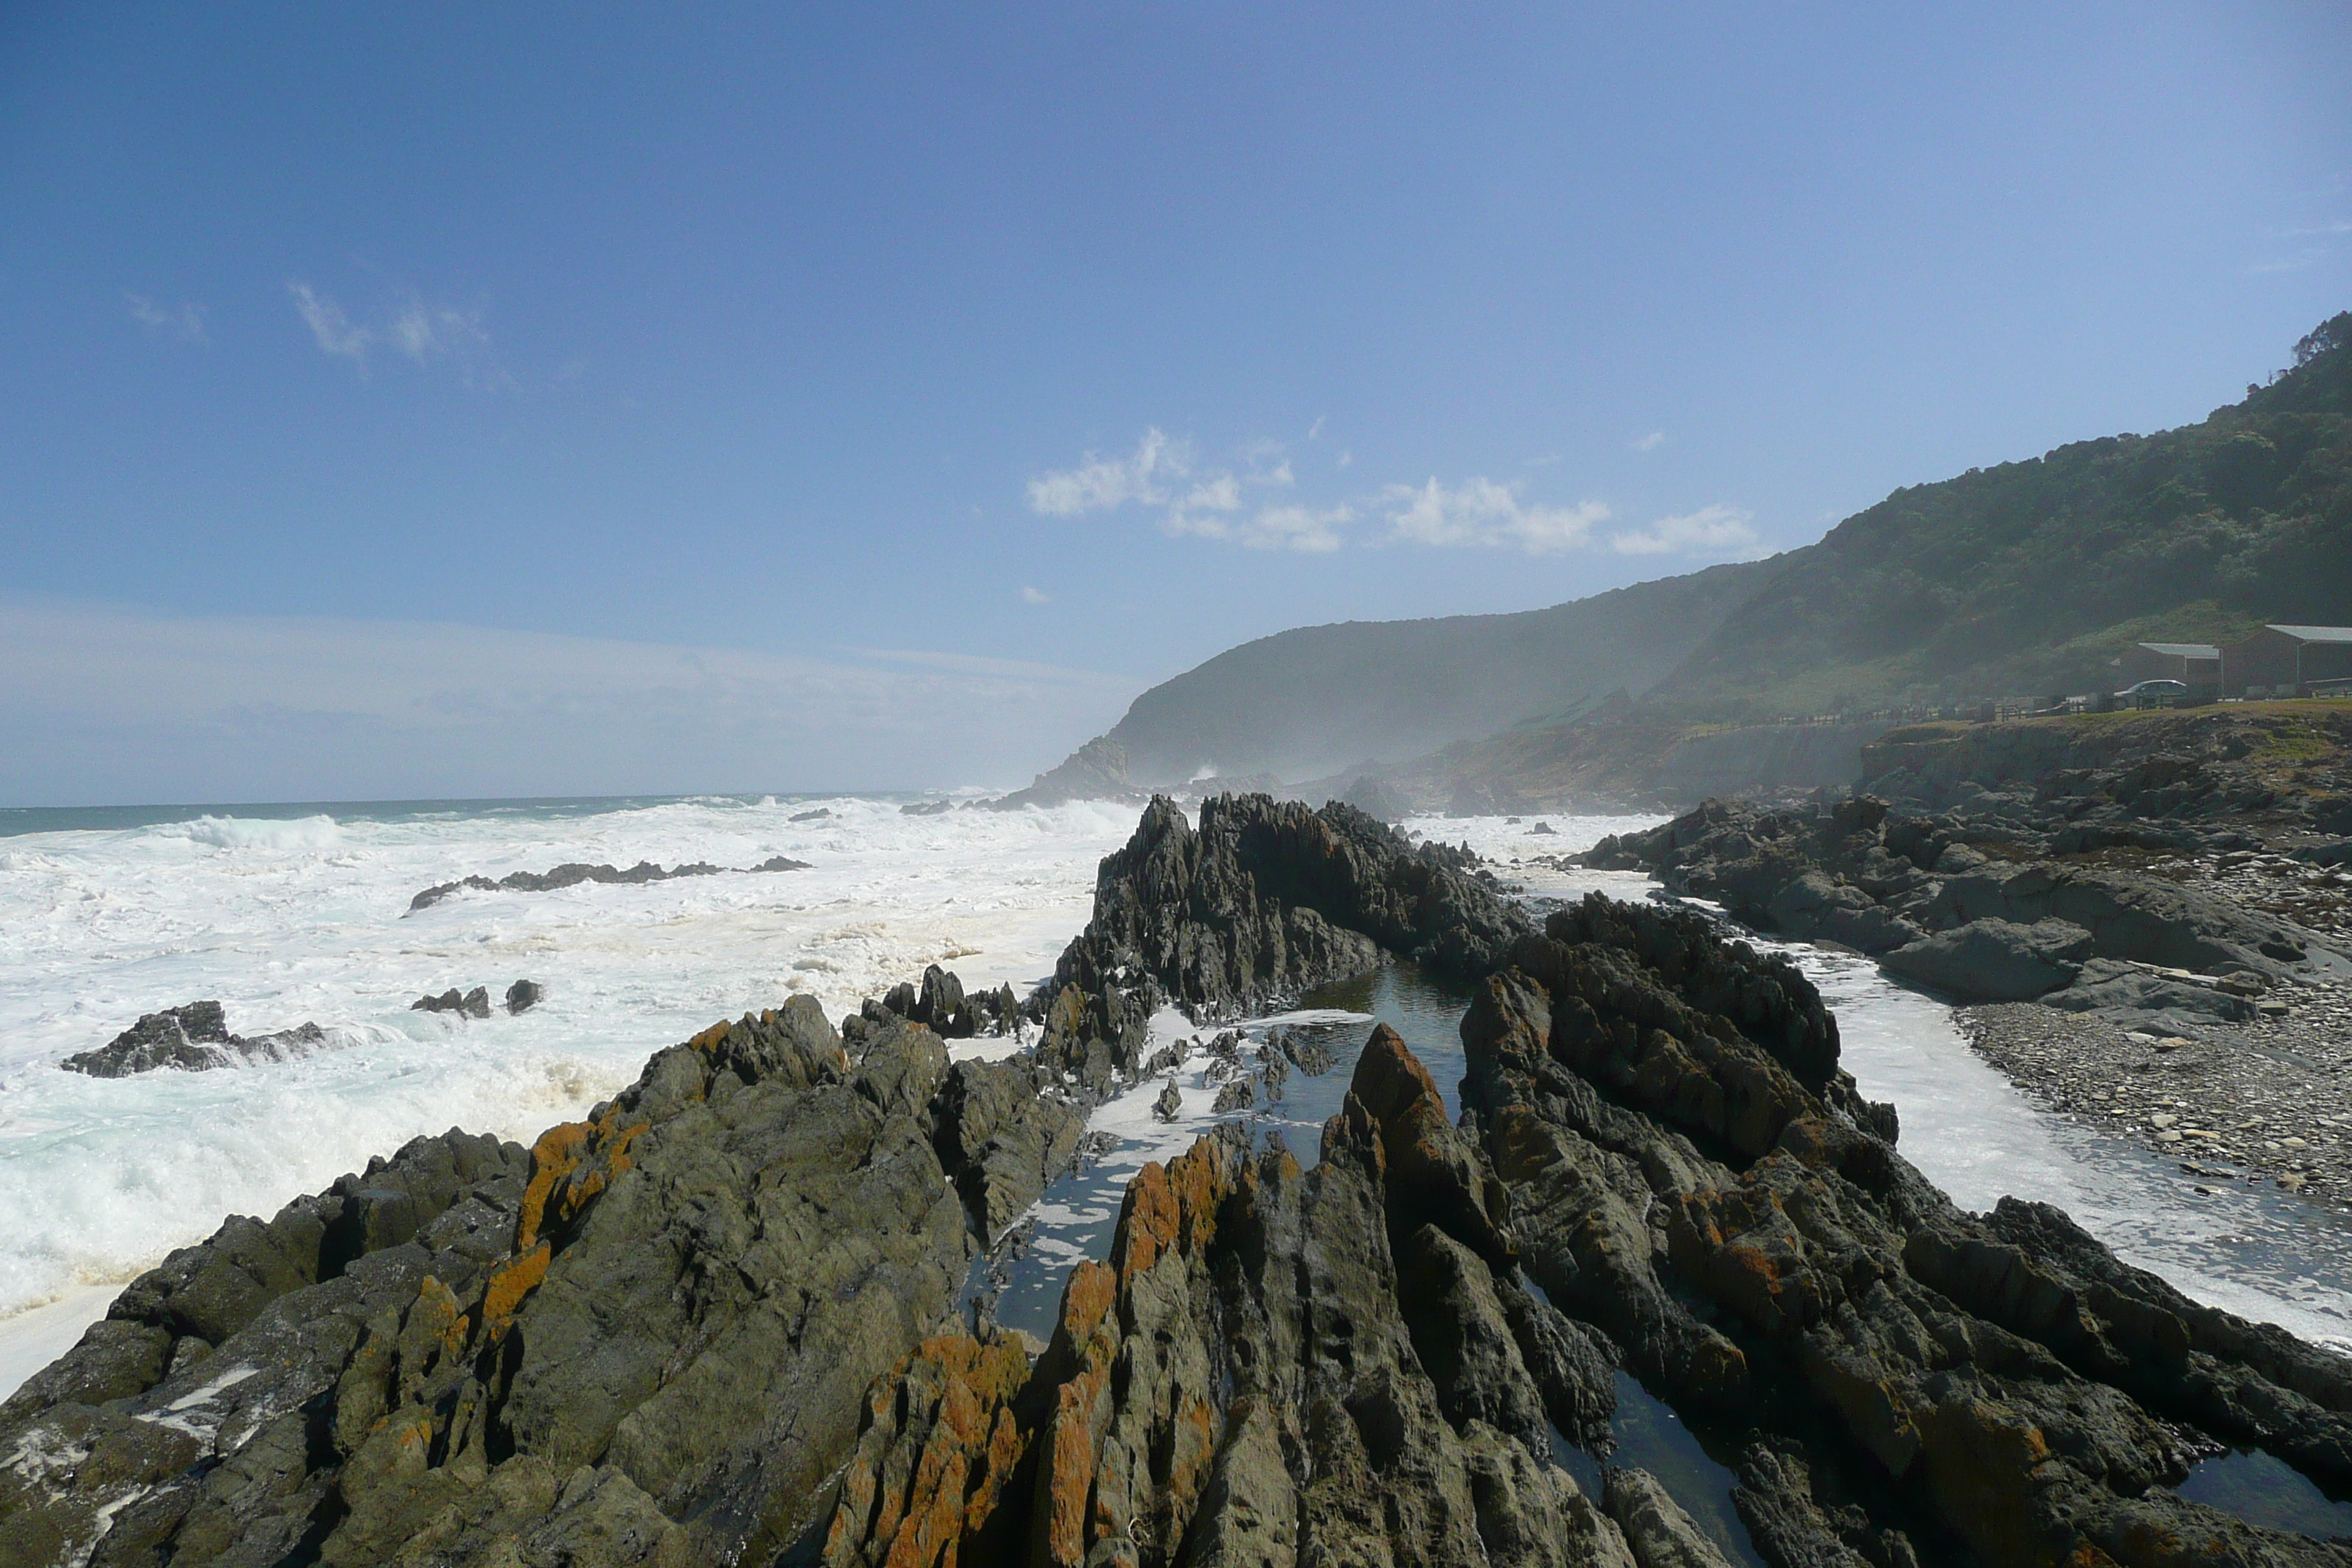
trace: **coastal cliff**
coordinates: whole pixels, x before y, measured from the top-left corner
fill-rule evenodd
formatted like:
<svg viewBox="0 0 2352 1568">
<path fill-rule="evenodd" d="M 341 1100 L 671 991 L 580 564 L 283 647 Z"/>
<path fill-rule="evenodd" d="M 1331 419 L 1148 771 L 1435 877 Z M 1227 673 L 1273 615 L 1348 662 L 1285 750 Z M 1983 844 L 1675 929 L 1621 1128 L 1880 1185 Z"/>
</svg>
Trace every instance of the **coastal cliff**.
<svg viewBox="0 0 2352 1568">
<path fill-rule="evenodd" d="M 969 1007 L 943 973 L 832 1023 L 803 997 L 658 1052 L 623 1095 L 524 1148 L 457 1133 L 421 1141 L 264 1221 L 238 1218 L 131 1285 L 76 1349 L 0 1407 L 0 1565 L 244 1562 L 414 1564 L 1510 1563 L 1722 1568 L 1725 1558 L 1655 1476 L 1619 1468 L 1580 1488 L 1567 1450 L 1605 1459 L 1611 1414 L 1628 1374 L 1736 1456 L 1739 1516 L 1769 1568 L 2352 1563 L 2342 1546 L 2253 1526 L 2168 1489 L 2223 1444 L 2264 1448 L 2328 1488 L 2352 1486 L 2352 1362 L 2188 1300 L 2038 1205 L 1962 1214 L 1900 1156 L 1893 1108 L 1865 1103 L 1840 1067 L 1836 1021 L 1801 973 L 1695 915 L 1591 899 L 1535 922 L 1455 851 L 1418 846 L 1344 805 L 1313 812 L 1258 796 L 1217 800 L 1196 825 L 1160 801 L 1101 872 L 1093 917 L 1049 984 L 1014 1010 Z M 1374 1029 L 1314 1152 L 1232 1124 L 1129 1183 L 1108 1252 L 1073 1269 L 1045 1345 L 958 1308 L 958 1281 L 1078 1152 L 1088 1107 L 1141 1073 L 1150 1016 L 1174 1001 L 1202 1017 L 1264 1006 L 1318 981 L 1401 958 L 1471 987 L 1456 1105 L 1398 1035 Z M 1004 1060 L 951 1059 L 948 1039 L 986 1017 L 1028 1042 Z"/>
</svg>

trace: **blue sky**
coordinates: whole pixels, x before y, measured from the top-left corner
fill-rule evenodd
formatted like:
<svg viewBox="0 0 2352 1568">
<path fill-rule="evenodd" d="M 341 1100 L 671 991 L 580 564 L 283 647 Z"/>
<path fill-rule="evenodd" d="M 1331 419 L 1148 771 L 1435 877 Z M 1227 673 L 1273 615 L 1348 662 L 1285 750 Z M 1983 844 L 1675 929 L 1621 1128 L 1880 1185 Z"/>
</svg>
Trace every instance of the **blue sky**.
<svg viewBox="0 0 2352 1568">
<path fill-rule="evenodd" d="M 1893 489 L 2094 435 L 2192 421 L 2285 362 L 2294 338 L 2352 298 L 2352 20 L 2326 5 L 1969 7 L 551 6 L 0 7 L 0 799 L 18 804 L 299 795 L 782 788 L 1019 781 L 1113 719 L 1134 692 L 1237 641 L 1302 623 L 1532 607 L 1727 557 L 1798 545 Z"/>
</svg>

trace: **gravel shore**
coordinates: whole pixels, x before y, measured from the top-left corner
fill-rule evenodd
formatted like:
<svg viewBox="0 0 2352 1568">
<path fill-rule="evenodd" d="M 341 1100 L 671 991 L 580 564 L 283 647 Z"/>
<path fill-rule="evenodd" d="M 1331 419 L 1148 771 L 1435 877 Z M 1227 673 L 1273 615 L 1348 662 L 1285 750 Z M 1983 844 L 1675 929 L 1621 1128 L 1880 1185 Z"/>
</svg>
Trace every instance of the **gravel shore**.
<svg viewBox="0 0 2352 1568">
<path fill-rule="evenodd" d="M 2204 1178 L 2263 1183 L 2338 1204 L 2352 1203 L 2352 986 L 2284 987 L 2292 1009 L 2285 1016 L 2160 1037 L 2026 1002 L 1959 1008 L 1956 1017 L 1976 1050 L 2041 1102 L 2179 1159 L 2183 1172 Z"/>
</svg>

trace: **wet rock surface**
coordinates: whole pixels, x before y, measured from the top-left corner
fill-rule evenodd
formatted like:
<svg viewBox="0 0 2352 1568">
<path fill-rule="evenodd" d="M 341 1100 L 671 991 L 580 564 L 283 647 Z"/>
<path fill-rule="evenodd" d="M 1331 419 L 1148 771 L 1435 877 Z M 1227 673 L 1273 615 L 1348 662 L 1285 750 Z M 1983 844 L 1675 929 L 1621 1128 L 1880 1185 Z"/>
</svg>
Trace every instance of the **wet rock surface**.
<svg viewBox="0 0 2352 1568">
<path fill-rule="evenodd" d="M 1053 1343 L 1026 1365 L 989 1325 L 930 1340 L 875 1391 L 821 1553 L 826 1563 L 1600 1562 L 1715 1568 L 1725 1557 L 1654 1476 L 1616 1469 L 1594 1500 L 1552 1463 L 1559 1441 L 1603 1447 L 1616 1363 L 1743 1452 L 1734 1501 L 1771 1565 L 2343 1563 L 2343 1547 L 2249 1525 L 2168 1490 L 2218 1441 L 2263 1445 L 2333 1485 L 2345 1484 L 2352 1363 L 2204 1307 L 2116 1259 L 2053 1209 L 2009 1203 L 1988 1217 L 1958 1212 L 1881 1138 L 1835 1067 L 1835 1028 L 1801 975 L 1728 942 L 1697 917 L 1591 902 L 1557 915 L 1488 980 L 1462 1028 L 1470 1069 L 1458 1125 L 1401 1040 L 1376 1029 L 1312 1170 L 1227 1128 L 1130 1184 L 1109 1257 L 1070 1276 Z"/>
<path fill-rule="evenodd" d="M 488 987 L 478 986 L 462 993 L 454 986 L 438 994 L 426 994 L 411 1003 L 409 1010 L 454 1014 L 463 1017 L 481 1019 L 490 1016 L 491 1008 Z"/>
<path fill-rule="evenodd" d="M 625 869 L 607 864 L 566 863 L 543 873 L 520 871 L 494 879 L 474 875 L 428 888 L 415 895 L 409 907 L 409 913 L 427 908 L 461 890 L 544 892 L 587 883 L 640 885 L 683 878 L 729 874 L 772 873 L 809 868 L 809 864 L 778 855 L 750 868 L 732 868 L 702 862 L 682 864 L 667 868 L 646 860 Z"/>
<path fill-rule="evenodd" d="M 327 1034 L 315 1023 L 246 1037 L 228 1032 L 224 1007 L 216 1001 L 200 1001 L 143 1016 L 104 1046 L 66 1058 L 59 1065 L 63 1069 L 100 1078 L 120 1078 L 165 1068 L 195 1072 L 240 1066 L 249 1062 L 287 1060 L 312 1053 L 327 1045 Z"/>
</svg>

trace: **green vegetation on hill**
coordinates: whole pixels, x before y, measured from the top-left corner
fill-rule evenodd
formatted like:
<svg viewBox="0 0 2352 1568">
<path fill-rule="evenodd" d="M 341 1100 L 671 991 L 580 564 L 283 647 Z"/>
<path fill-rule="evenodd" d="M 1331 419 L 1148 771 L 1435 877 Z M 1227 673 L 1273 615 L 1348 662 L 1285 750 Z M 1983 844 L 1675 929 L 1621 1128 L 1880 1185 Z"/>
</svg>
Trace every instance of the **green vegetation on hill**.
<svg viewBox="0 0 2352 1568">
<path fill-rule="evenodd" d="M 2199 424 L 2147 437 L 2125 435 L 2068 445 L 2042 457 L 1902 489 L 1839 526 L 1817 544 L 1772 559 L 1769 577 L 1687 661 L 1648 696 L 1653 710 L 1694 720 L 1839 711 L 1940 699 L 2099 689 L 2113 679 L 2109 661 L 2136 640 L 2228 640 L 2265 621 L 2340 624 L 2352 619 L 2352 312 L 2326 321 L 2297 345 L 2294 367 Z"/>
</svg>

